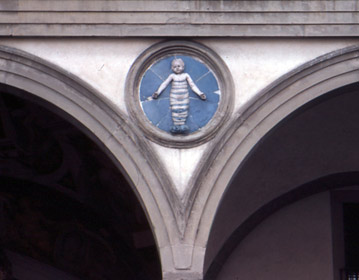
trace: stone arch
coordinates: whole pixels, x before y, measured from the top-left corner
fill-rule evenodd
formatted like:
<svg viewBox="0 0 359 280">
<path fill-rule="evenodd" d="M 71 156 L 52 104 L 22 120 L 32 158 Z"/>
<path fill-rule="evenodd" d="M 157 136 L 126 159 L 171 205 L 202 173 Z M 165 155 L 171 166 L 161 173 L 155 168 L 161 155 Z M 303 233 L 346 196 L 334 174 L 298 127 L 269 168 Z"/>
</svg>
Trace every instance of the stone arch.
<svg viewBox="0 0 359 280">
<path fill-rule="evenodd" d="M 256 145 L 262 141 L 266 135 L 284 119 L 293 113 L 297 109 L 311 101 L 333 90 L 358 82 L 359 78 L 358 72 L 359 62 L 357 58 L 359 54 L 359 47 L 354 46 L 327 54 L 305 64 L 277 80 L 257 95 L 238 115 L 230 124 L 228 129 L 221 137 L 221 141 L 216 143 L 213 147 L 213 151 L 208 155 L 209 164 L 204 166 L 197 181 L 199 185 L 197 195 L 205 201 L 204 207 L 200 208 L 195 203 L 193 207 L 199 212 L 196 217 L 192 216 L 189 223 L 197 223 L 199 227 L 195 243 L 195 249 L 198 255 L 204 252 L 199 248 L 206 248 L 211 227 L 222 199 L 237 174 Z M 206 261 L 204 270 L 205 272 L 212 260 Z"/>
<path fill-rule="evenodd" d="M 0 84 L 19 89 L 48 102 L 58 108 L 61 115 L 74 120 L 83 126 L 87 135 L 98 143 L 113 160 L 117 166 L 127 178 L 148 217 L 155 238 L 164 271 L 167 264 L 172 263 L 172 254 L 170 237 L 176 239 L 177 233 L 177 226 L 169 200 L 169 195 L 163 186 L 169 185 L 164 176 L 159 176 L 155 171 L 159 164 L 150 146 L 124 114 L 114 107 L 107 98 L 70 73 L 50 63 L 32 55 L 6 46 L 0 46 Z"/>
</svg>

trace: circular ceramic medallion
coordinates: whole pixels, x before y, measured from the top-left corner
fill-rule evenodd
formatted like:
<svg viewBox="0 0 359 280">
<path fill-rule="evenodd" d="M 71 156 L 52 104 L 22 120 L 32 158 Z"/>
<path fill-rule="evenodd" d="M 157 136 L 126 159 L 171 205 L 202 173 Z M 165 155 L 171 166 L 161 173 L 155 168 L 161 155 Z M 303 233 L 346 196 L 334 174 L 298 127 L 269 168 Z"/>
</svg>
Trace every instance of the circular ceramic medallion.
<svg viewBox="0 0 359 280">
<path fill-rule="evenodd" d="M 203 143 L 212 137 L 227 117 L 231 107 L 232 80 L 227 68 L 220 58 L 206 47 L 192 42 L 180 42 L 176 41 L 159 44 L 152 47 L 143 53 L 132 66 L 126 83 L 126 102 L 132 117 L 138 122 L 139 127 L 143 129 L 147 136 L 158 143 L 168 146 L 180 147 L 193 146 Z"/>
<path fill-rule="evenodd" d="M 216 78 L 212 70 L 199 59 L 183 55 L 176 55 L 163 58 L 157 61 L 146 70 L 141 80 L 139 90 L 139 97 L 142 109 L 150 122 L 159 129 L 172 134 L 190 134 L 204 127 L 212 118 L 217 110 L 220 99 L 220 89 Z M 177 60 L 184 62 L 184 69 L 182 73 L 176 75 L 171 68 L 172 63 Z M 164 87 L 158 98 L 154 99 L 153 95 L 167 79 L 171 79 L 166 87 Z M 205 94 L 205 99 L 203 99 L 191 88 L 191 84 Z M 178 76 L 178 81 L 174 80 Z"/>
</svg>

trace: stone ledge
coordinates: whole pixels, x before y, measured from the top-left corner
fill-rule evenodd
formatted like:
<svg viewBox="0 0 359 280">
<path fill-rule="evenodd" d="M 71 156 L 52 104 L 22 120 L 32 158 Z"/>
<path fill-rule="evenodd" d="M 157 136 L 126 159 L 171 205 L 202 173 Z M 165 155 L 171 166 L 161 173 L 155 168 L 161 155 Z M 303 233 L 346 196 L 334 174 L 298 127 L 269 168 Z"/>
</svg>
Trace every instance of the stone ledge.
<svg viewBox="0 0 359 280">
<path fill-rule="evenodd" d="M 294 38 L 309 37 L 359 37 L 359 24 L 322 24 L 300 25 L 278 24 L 268 25 L 262 24 L 250 25 L 246 24 L 240 25 L 222 25 L 182 24 L 170 24 L 162 25 L 148 24 L 144 25 L 130 24 L 30 24 L 0 24 L 0 37 L 105 37 L 116 38 L 139 37 L 239 37 L 290 37 Z"/>
<path fill-rule="evenodd" d="M 234 11 L 249 12 L 271 12 L 276 11 L 299 12 L 313 12 L 346 11 L 351 12 L 359 9 L 357 0 L 261 0 L 249 0 L 239 1 L 235 0 L 217 1 L 202 0 L 198 1 L 188 0 L 155 0 L 151 1 L 141 0 L 110 0 L 105 2 L 101 0 L 6 0 L 0 0 L 0 11 L 39 11 L 46 12 L 65 11 L 92 12 L 129 11 L 133 12 L 146 11 L 151 11 L 155 12 L 162 11 L 174 11 L 178 12 L 201 11 L 207 12 L 216 11 L 225 11 L 230 12 Z"/>
<path fill-rule="evenodd" d="M 233 0 L 221 1 L 184 1 L 166 0 L 145 1 L 113 0 L 109 1 L 91 0 L 1 0 L 0 5 L 0 36 L 5 37 L 129 37 L 249 37 L 350 37 L 359 35 L 359 2 L 355 0 L 313 0 L 309 1 L 285 0 L 237 1 Z"/>
</svg>

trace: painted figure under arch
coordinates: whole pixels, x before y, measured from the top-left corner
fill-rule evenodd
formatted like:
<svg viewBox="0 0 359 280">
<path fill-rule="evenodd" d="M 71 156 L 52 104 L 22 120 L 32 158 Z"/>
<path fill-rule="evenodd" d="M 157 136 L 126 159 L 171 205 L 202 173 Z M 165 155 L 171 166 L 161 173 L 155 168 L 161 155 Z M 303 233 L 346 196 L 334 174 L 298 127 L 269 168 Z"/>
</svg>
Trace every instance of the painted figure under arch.
<svg viewBox="0 0 359 280">
<path fill-rule="evenodd" d="M 186 134 L 189 129 L 186 122 L 188 116 L 189 104 L 189 98 L 188 85 L 191 87 L 192 91 L 198 95 L 202 101 L 206 100 L 206 95 L 202 92 L 199 89 L 195 84 L 189 74 L 184 72 L 185 65 L 182 59 L 176 57 L 171 64 L 171 68 L 173 73 L 169 75 L 167 79 L 161 84 L 157 90 L 152 96 L 156 100 L 166 87 L 172 82 L 170 93 L 170 105 L 172 117 L 173 125 L 170 131 L 174 134 Z"/>
</svg>

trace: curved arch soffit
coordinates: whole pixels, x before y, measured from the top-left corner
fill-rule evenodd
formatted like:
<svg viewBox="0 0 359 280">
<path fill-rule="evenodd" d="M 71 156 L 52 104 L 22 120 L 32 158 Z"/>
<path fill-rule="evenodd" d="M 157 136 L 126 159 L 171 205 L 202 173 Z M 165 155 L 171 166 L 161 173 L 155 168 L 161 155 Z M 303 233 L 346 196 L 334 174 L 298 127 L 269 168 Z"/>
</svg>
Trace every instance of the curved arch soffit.
<svg viewBox="0 0 359 280">
<path fill-rule="evenodd" d="M 251 215 L 239 226 L 235 230 L 228 238 L 210 266 L 204 278 L 206 280 L 216 279 L 221 270 L 222 267 L 243 239 L 254 230 L 254 228 L 265 220 L 270 216 L 283 208 L 300 200 L 322 192 L 342 189 L 347 187 L 358 186 L 359 182 L 359 171 L 349 172 L 337 173 L 325 176 L 296 187 L 292 190 L 275 198 L 263 206 Z"/>
<path fill-rule="evenodd" d="M 165 179 L 157 177 L 154 170 L 159 163 L 153 154 L 151 147 L 141 137 L 135 126 L 117 109 L 111 106 L 111 102 L 91 87 L 70 73 L 35 56 L 16 49 L 0 45 L 0 83 L 22 90 L 40 98 L 54 105 L 71 116 L 86 128 L 89 135 L 106 148 L 105 152 L 112 158 L 117 166 L 127 178 L 142 205 L 151 225 L 159 251 L 163 248 L 169 246 L 169 236 L 177 236 L 177 232 L 171 235 L 171 231 L 177 231 L 175 220 L 167 217 L 172 213 L 171 206 L 168 201 L 168 194 L 163 191 L 166 184 Z M 160 259 L 164 257 L 160 252 Z"/>
<path fill-rule="evenodd" d="M 193 207 L 198 211 L 197 215 L 191 217 L 189 224 L 198 225 L 198 229 L 195 243 L 197 248 L 205 248 L 209 237 L 210 229 L 221 200 L 227 188 L 247 156 L 255 145 L 274 127 L 298 108 L 318 97 L 333 90 L 359 81 L 359 46 L 351 46 L 319 57 L 301 66 L 278 79 L 258 94 L 246 107 L 241 109 L 236 118 L 232 121 L 223 135 L 220 142 L 216 142 L 211 153 L 207 155 L 207 160 L 210 164 L 204 165 L 197 180 L 198 189 L 196 196 L 201 198 L 201 202 L 205 201 L 204 207 L 198 207 L 195 202 Z"/>
</svg>

